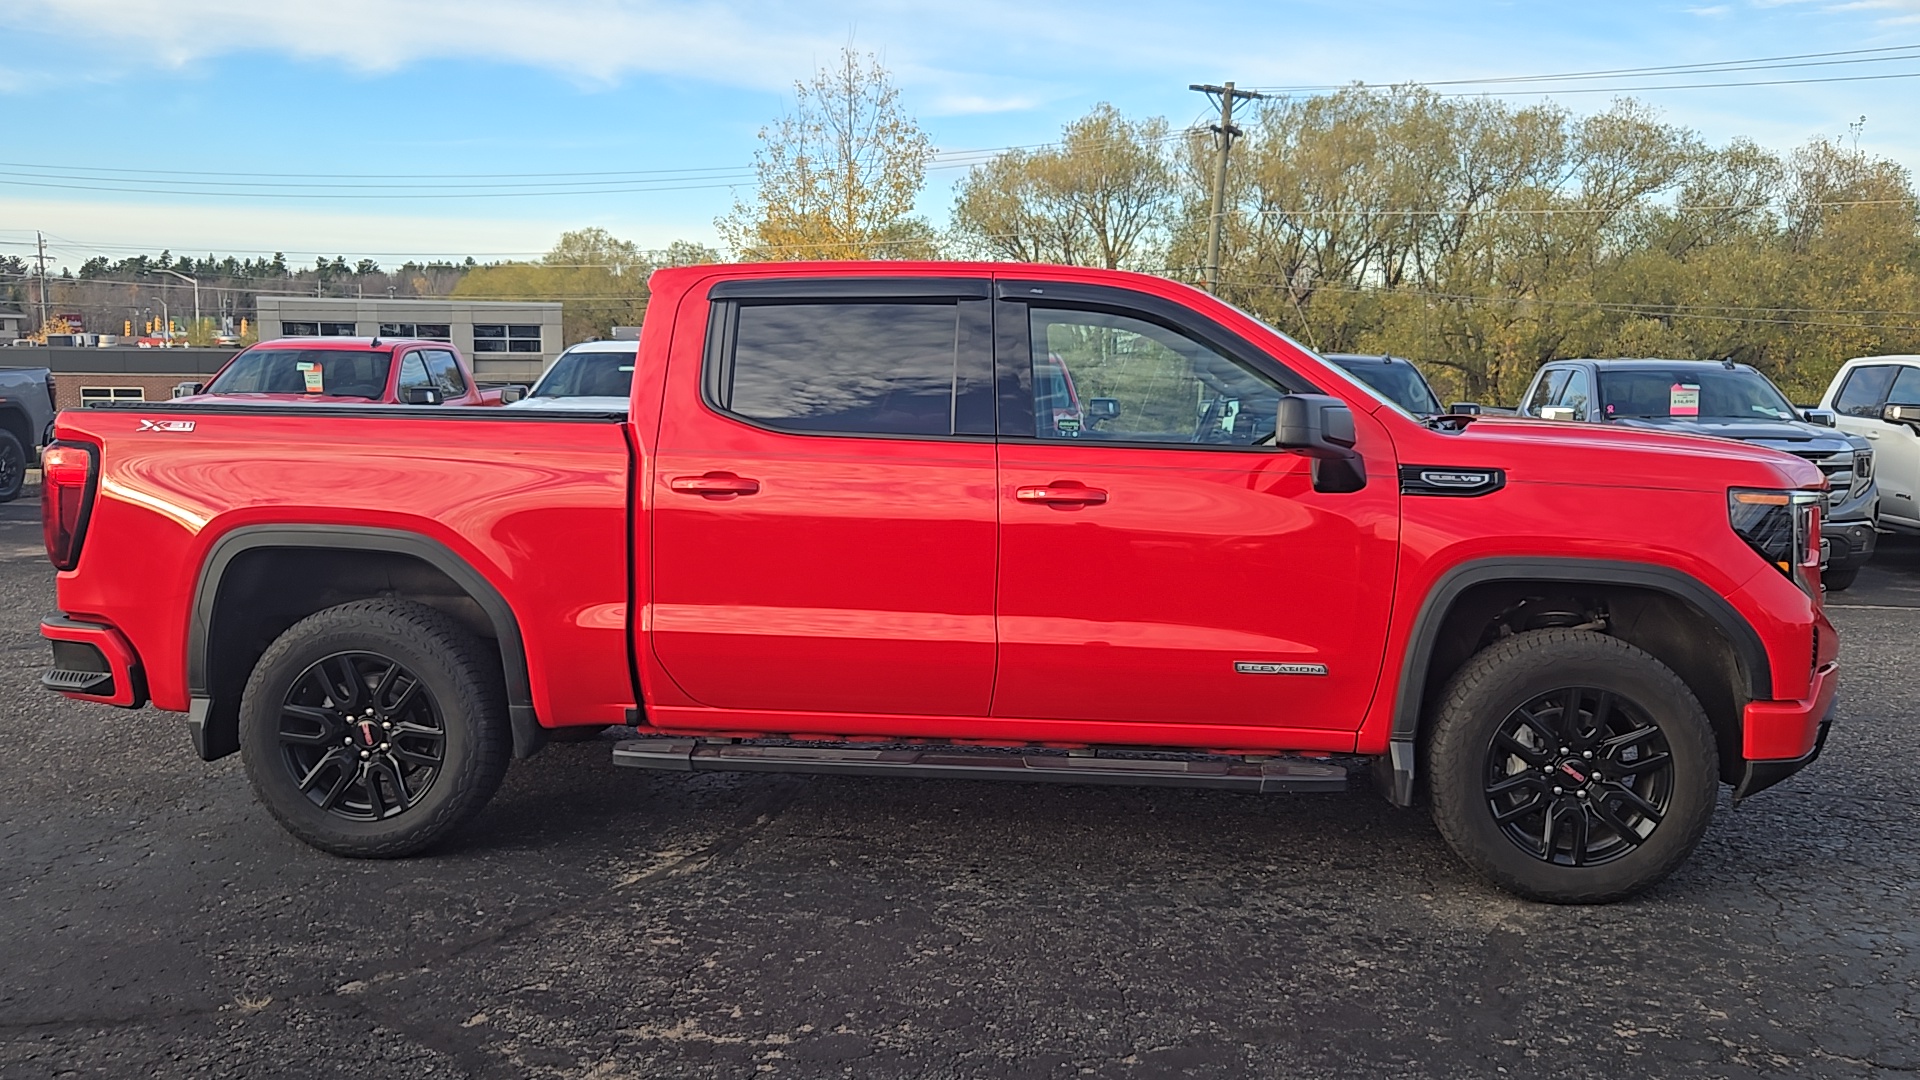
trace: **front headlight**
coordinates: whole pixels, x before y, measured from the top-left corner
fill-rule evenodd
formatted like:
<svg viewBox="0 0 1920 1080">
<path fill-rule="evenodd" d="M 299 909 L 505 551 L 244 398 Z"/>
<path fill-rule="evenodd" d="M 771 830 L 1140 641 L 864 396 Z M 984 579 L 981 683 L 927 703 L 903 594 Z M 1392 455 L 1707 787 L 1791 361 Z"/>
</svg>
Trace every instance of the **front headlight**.
<svg viewBox="0 0 1920 1080">
<path fill-rule="evenodd" d="M 1816 574 L 1821 562 L 1820 511 L 1821 493 L 1817 491 L 1733 489 L 1729 492 L 1730 525 L 1758 554 L 1810 595 L 1817 595 Z"/>
<path fill-rule="evenodd" d="M 1849 493 L 1850 497 L 1856 497 L 1866 489 L 1872 481 L 1875 456 L 1873 449 L 1860 449 L 1854 451 L 1852 484 Z"/>
</svg>

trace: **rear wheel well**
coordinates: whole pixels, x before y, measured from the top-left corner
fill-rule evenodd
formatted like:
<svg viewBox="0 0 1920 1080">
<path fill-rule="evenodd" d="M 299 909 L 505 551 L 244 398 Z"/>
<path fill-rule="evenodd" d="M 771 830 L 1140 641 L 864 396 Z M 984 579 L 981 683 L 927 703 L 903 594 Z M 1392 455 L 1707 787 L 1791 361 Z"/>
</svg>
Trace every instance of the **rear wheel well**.
<svg viewBox="0 0 1920 1080">
<path fill-rule="evenodd" d="M 19 408 L 0 408 L 0 430 L 5 430 L 14 436 L 29 454 L 29 465 L 32 464 L 31 452 L 39 445 L 38 433 L 32 432 L 28 418 Z"/>
<path fill-rule="evenodd" d="M 1556 627 L 1592 630 L 1614 636 L 1652 655 L 1676 673 L 1698 699 L 1713 728 L 1723 782 L 1737 783 L 1742 765 L 1742 720 L 1754 677 L 1737 648 L 1712 617 L 1686 599 L 1656 589 L 1616 584 L 1577 584 L 1561 581 L 1494 581 L 1471 587 L 1456 598 L 1438 627 L 1420 698 L 1428 708 L 1440 700 L 1448 681 L 1475 653 L 1514 633 Z M 1421 723 L 1421 753 L 1430 724 Z"/>
<path fill-rule="evenodd" d="M 538 749 L 542 738 L 526 692 L 525 663 L 516 626 L 499 627 L 498 595 L 482 599 L 436 562 L 411 552 L 347 547 L 255 546 L 210 562 L 210 573 L 218 577 L 203 584 L 198 611 L 197 657 L 190 658 L 190 690 L 197 698 L 193 716 L 201 756 L 210 760 L 238 750 L 239 702 L 251 672 L 272 642 L 301 620 L 320 611 L 359 600 L 387 597 L 416 601 L 448 615 L 479 640 L 493 659 L 512 714 L 516 756 L 525 757 Z"/>
</svg>

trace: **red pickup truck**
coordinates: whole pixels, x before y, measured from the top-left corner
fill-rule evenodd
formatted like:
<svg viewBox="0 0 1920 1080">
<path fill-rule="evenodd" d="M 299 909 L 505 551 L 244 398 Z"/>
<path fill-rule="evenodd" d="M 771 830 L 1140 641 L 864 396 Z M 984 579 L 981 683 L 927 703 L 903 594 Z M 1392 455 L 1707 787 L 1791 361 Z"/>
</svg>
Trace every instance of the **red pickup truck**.
<svg viewBox="0 0 1920 1080">
<path fill-rule="evenodd" d="M 458 349 L 446 342 L 432 340 L 324 337 L 274 339 L 253 345 L 232 357 L 209 382 L 180 400 L 192 403 L 216 399 L 238 402 L 320 404 L 365 403 L 497 406 L 520 399 L 525 387 L 482 389 Z"/>
<path fill-rule="evenodd" d="M 182 712 L 202 758 L 240 751 L 262 802 L 299 838 L 345 856 L 396 856 L 421 849 L 472 817 L 507 769 L 558 729 L 628 725 L 616 762 L 660 770 L 741 769 L 1218 787 L 1255 793 L 1340 789 L 1357 754 L 1395 804 L 1429 802 L 1441 833 L 1470 865 L 1515 893 L 1560 903 L 1616 900 L 1661 879 L 1694 848 L 1725 781 L 1741 799 L 1793 773 L 1819 752 L 1836 688 L 1837 637 L 1821 606 L 1818 469 L 1794 456 L 1719 440 L 1506 418 L 1413 416 L 1245 313 L 1175 282 L 1123 273 L 1007 264 L 824 264 L 673 268 L 655 274 L 627 412 L 151 403 L 62 413 L 45 472 L 45 529 L 62 611 L 42 624 L 55 656 L 44 685 L 81 700 Z M 1049 407 L 1064 370 L 1085 408 Z"/>
</svg>

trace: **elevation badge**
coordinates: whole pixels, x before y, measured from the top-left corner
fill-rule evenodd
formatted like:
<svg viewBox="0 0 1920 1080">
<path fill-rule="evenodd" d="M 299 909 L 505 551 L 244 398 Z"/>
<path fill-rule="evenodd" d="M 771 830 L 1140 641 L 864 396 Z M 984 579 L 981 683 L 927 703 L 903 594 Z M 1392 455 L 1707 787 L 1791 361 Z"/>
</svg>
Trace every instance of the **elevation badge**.
<svg viewBox="0 0 1920 1080">
<path fill-rule="evenodd" d="M 1312 663 L 1288 663 L 1237 661 L 1233 664 L 1236 672 L 1244 674 L 1269 675 L 1301 675 L 1324 676 L 1329 673 L 1326 664 Z"/>
</svg>

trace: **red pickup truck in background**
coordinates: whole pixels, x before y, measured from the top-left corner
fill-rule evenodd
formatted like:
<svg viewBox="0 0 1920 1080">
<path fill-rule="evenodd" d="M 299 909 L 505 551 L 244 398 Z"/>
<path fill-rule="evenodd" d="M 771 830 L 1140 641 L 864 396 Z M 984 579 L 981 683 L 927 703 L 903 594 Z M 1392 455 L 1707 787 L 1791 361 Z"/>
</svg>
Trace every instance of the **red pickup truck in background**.
<svg viewBox="0 0 1920 1080">
<path fill-rule="evenodd" d="M 390 857 L 422 849 L 472 817 L 515 757 L 535 753 L 553 729 L 629 725 L 615 761 L 656 770 L 738 769 L 1200 786 L 1256 792 L 1341 789 L 1357 754 L 1395 804 L 1428 801 L 1443 836 L 1468 863 L 1510 891 L 1560 903 L 1616 900 L 1663 878 L 1708 827 L 1719 781 L 1743 798 L 1791 774 L 1819 752 L 1837 683 L 1837 638 L 1820 602 L 1819 470 L 1793 456 L 1713 439 L 1502 418 L 1411 415 L 1248 315 L 1176 282 L 1115 272 L 1003 264 L 815 264 L 672 268 L 655 274 L 627 412 L 232 405 L 221 399 L 64 412 L 46 462 L 45 527 L 62 612 L 42 624 L 55 656 L 44 685 L 81 700 L 185 712 L 196 750 L 208 760 L 240 750 L 259 798 L 293 834 L 337 854 Z M 1085 409 L 1056 402 L 1067 380 Z"/>
<path fill-rule="evenodd" d="M 314 404 L 329 403 L 496 406 L 521 399 L 524 387 L 482 389 L 458 349 L 446 342 L 430 340 L 335 337 L 277 339 L 260 342 L 233 356 L 209 382 L 176 400 Z"/>
</svg>

